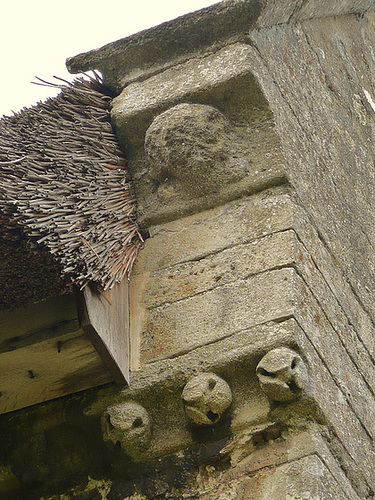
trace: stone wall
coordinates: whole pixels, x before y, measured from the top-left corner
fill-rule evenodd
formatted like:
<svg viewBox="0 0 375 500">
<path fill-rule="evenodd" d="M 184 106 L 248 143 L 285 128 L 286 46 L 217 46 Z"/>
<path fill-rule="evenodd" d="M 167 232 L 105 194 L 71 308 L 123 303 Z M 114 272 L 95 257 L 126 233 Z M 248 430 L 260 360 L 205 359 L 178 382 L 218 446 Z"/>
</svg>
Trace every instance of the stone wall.
<svg viewBox="0 0 375 500">
<path fill-rule="evenodd" d="M 374 168 L 372 139 L 375 107 L 374 56 L 371 46 L 375 22 L 368 2 L 275 2 L 266 3 L 231 1 L 149 31 L 143 40 L 163 44 L 163 33 L 182 33 L 186 41 L 205 27 L 208 19 L 225 14 L 238 28 L 218 31 L 216 43 L 203 37 L 187 51 L 172 46 L 152 64 L 130 58 L 124 67 L 118 60 L 141 47 L 142 37 L 138 35 L 70 61 L 71 67 L 88 69 L 91 64 L 103 70 L 105 79 L 119 94 L 112 105 L 112 122 L 129 162 L 139 207 L 139 221 L 146 238 L 129 284 L 131 360 L 130 386 L 122 391 L 112 385 L 1 418 L 7 433 L 0 438 L 3 492 L 11 498 L 24 498 L 26 489 L 33 498 L 129 500 L 155 498 L 249 499 L 253 500 L 340 499 L 373 499 L 375 489 L 374 418 L 374 255 L 373 248 Z M 248 12 L 246 34 L 238 18 L 238 8 Z"/>
</svg>

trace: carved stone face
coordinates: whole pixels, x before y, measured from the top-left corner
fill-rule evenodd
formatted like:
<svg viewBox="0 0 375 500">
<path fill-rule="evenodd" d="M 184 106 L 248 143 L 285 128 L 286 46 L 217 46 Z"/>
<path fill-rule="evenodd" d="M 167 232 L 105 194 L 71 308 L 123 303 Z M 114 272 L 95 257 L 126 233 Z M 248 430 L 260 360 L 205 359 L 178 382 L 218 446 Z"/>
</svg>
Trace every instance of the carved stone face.
<svg viewBox="0 0 375 500">
<path fill-rule="evenodd" d="M 151 419 L 146 409 L 137 403 L 132 401 L 127 402 L 109 407 L 103 415 L 102 422 L 104 440 L 111 442 L 115 445 L 119 445 L 126 453 L 132 456 L 139 451 L 147 447 L 150 441 L 152 428 Z"/>
<path fill-rule="evenodd" d="M 234 132 L 234 126 L 225 115 L 212 106 L 185 103 L 175 106 L 156 117 L 146 132 L 145 141 L 145 151 L 151 162 L 152 168 L 150 174 L 160 191 L 159 196 L 173 196 L 173 192 L 180 197 L 195 197 L 207 195 L 218 190 L 227 184 L 235 181 L 244 176 L 245 172 L 242 162 L 236 152 L 240 140 Z"/>
<path fill-rule="evenodd" d="M 270 350 L 262 359 L 256 368 L 256 372 L 263 390 L 270 399 L 277 401 L 289 401 L 295 398 L 306 386 L 308 382 L 308 374 L 307 369 L 301 357 L 294 351 L 285 347 Z"/>
<path fill-rule="evenodd" d="M 181 396 L 185 404 L 185 410 L 188 418 L 198 425 L 212 425 L 219 421 L 225 411 L 231 403 L 232 399 L 232 395 L 230 387 L 223 379 L 212 373 L 203 373 L 191 379 L 186 385 Z"/>
</svg>

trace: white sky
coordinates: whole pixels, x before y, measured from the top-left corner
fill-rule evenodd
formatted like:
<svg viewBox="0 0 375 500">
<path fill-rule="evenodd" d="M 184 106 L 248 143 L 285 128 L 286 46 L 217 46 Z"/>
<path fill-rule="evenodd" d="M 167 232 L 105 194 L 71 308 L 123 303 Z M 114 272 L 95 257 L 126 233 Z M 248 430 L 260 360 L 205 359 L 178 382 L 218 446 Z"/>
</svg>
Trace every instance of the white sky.
<svg viewBox="0 0 375 500">
<path fill-rule="evenodd" d="M 74 78 L 65 68 L 66 58 L 95 48 L 187 13 L 214 4 L 219 0 L 102 0 L 7 0 L 1 8 L 0 29 L 0 59 L 1 63 L 0 84 L 0 115 L 9 115 L 25 106 L 29 106 L 37 102 L 55 94 L 53 89 L 32 84 L 36 76 L 48 81 L 53 81 L 53 75 L 68 79 Z"/>
</svg>

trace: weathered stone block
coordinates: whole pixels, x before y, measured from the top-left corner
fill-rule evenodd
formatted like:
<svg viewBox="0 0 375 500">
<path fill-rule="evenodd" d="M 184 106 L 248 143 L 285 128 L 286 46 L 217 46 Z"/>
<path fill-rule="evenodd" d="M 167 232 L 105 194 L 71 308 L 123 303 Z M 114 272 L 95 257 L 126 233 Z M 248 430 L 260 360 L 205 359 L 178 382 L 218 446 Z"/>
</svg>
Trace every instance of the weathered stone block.
<svg viewBox="0 0 375 500">
<path fill-rule="evenodd" d="M 375 60 L 370 48 L 374 30 L 374 12 L 359 16 L 343 16 L 305 21 L 301 24 L 290 24 L 254 31 L 251 36 L 256 47 L 253 55 L 254 69 L 273 109 L 278 129 L 282 137 L 285 158 L 288 163 L 288 174 L 322 239 L 366 311 L 375 317 L 374 282 L 375 278 L 374 239 L 374 189 L 373 160 L 374 156 L 373 137 L 373 106 L 374 70 Z"/>
<path fill-rule="evenodd" d="M 326 351 L 322 357 L 322 352 L 317 353 L 315 348 L 317 339 L 312 338 L 307 321 L 303 328 L 308 328 L 299 332 L 298 344 L 308 360 L 312 383 L 310 389 L 314 400 L 322 410 L 329 425 L 337 436 L 346 455 L 351 457 L 356 465 L 351 464 L 354 475 L 359 474 L 358 484 L 360 488 L 374 488 L 375 484 L 373 472 L 375 465 L 375 452 L 373 444 L 373 439 L 369 434 L 368 430 L 364 428 L 362 416 L 367 414 L 370 418 L 373 411 L 369 408 L 373 403 L 371 395 L 367 400 L 358 401 L 357 397 L 362 395 L 361 390 L 354 392 L 354 397 L 349 393 L 345 385 L 353 377 L 359 378 L 359 373 L 354 370 L 346 356 L 342 352 Z M 330 371 L 332 366 L 340 372 Z M 333 335 L 329 331 L 324 336 Z M 373 425 L 367 421 L 368 428 Z M 329 362 L 324 356 L 330 357 Z M 328 345 L 328 349 L 334 349 Z M 274 418 L 278 417 L 276 412 Z M 360 382 L 359 386 L 364 384 Z"/>
<path fill-rule="evenodd" d="M 326 366 L 337 384 L 369 433 L 375 437 L 375 428 L 372 416 L 375 412 L 375 402 L 371 394 L 372 390 L 342 345 L 340 337 L 330 324 L 315 298 L 299 276 L 295 281 L 295 289 L 296 295 L 294 316 L 302 327 L 310 341 Z"/>
<path fill-rule="evenodd" d="M 359 497 L 352 491 L 349 497 L 345 494 L 343 489 L 337 483 L 330 470 L 321 458 L 315 455 L 311 455 L 289 463 L 279 466 L 272 472 L 264 477 L 260 487 L 260 494 L 258 498 L 264 500 L 296 500 L 300 498 L 324 498 L 324 500 L 336 500 L 339 498 L 348 498 L 354 499 Z M 254 498 L 250 489 L 248 489 L 243 498 L 249 500 Z"/>
<path fill-rule="evenodd" d="M 363 309 L 347 283 L 334 265 L 326 248 L 316 235 L 314 229 L 310 226 L 306 226 L 303 217 L 296 217 L 298 236 L 303 241 L 299 240 L 295 249 L 295 266 L 315 298 L 338 337 L 359 371 L 370 387 L 375 387 L 375 367 L 371 359 L 374 354 L 374 347 L 371 341 L 375 333 L 374 328 L 369 317 Z M 305 244 L 313 251 L 314 258 L 308 253 Z"/>
<path fill-rule="evenodd" d="M 287 317 L 293 314 L 294 302 L 294 280 L 295 274 L 293 270 L 287 268 L 260 274 L 235 283 L 223 286 L 191 298 L 154 308 L 150 310 L 141 333 L 141 362 L 145 363 L 155 359 L 172 356 L 186 352 L 198 346 L 207 344 L 254 325 Z"/>
<path fill-rule="evenodd" d="M 247 56 L 252 50 L 245 44 L 236 44 L 199 59 L 190 59 L 187 63 L 151 77 L 147 81 L 130 84 L 113 102 L 112 119 L 117 135 L 130 160 L 129 167 L 134 183 L 138 204 L 138 220 L 142 226 L 163 222 L 218 205 L 269 186 L 284 182 L 284 170 L 278 139 L 273 129 L 273 121 L 266 102 L 249 68 L 250 61 Z"/>
<path fill-rule="evenodd" d="M 277 267 L 289 261 L 290 242 L 287 235 L 279 238 L 280 246 L 271 239 L 253 244 L 258 238 L 291 228 L 293 218 L 293 204 L 287 187 L 280 186 L 238 201 L 234 201 L 222 206 L 178 220 L 152 227 L 144 248 L 141 252 L 131 278 L 129 291 L 130 299 L 131 359 L 133 370 L 139 366 L 139 359 L 141 332 L 144 331 L 149 309 L 168 302 L 173 302 L 256 273 Z M 154 341 L 163 345 L 162 336 Z M 221 251 L 227 249 L 229 253 L 221 255 Z M 242 248 L 240 244 L 250 243 Z"/>
<path fill-rule="evenodd" d="M 355 459 L 371 463 L 373 454 L 369 439 L 362 426 L 372 435 L 374 431 L 371 420 L 373 412 L 371 390 L 357 366 L 365 366 L 370 381 L 373 376 L 368 356 L 354 337 L 355 333 L 348 323 L 344 314 L 315 264 L 294 231 L 287 229 L 294 226 L 304 229 L 303 236 L 307 234 L 300 208 L 284 192 L 275 206 L 274 201 L 267 207 L 278 208 L 272 213 L 267 211 L 266 197 L 261 200 L 260 194 L 247 199 L 247 208 L 255 213 L 261 201 L 263 209 L 259 213 L 266 217 L 267 223 L 259 227 L 255 216 L 251 218 L 254 225 L 248 233 L 249 243 L 232 236 L 244 233 L 240 217 L 235 217 L 236 211 L 232 211 L 231 228 L 238 228 L 231 232 L 232 239 L 204 250 L 203 238 L 192 239 L 199 247 L 185 244 L 182 255 L 177 251 L 170 260 L 164 260 L 169 238 L 173 239 L 197 230 L 201 222 L 214 231 L 221 226 L 213 224 L 212 215 L 228 207 L 221 207 L 206 213 L 200 220 L 198 214 L 183 220 L 185 230 L 165 231 L 166 227 L 177 229 L 176 222 L 155 228 L 155 235 L 150 238 L 150 248 L 146 248 L 142 264 L 147 270 L 143 273 L 137 270 L 133 279 L 139 284 L 146 279 L 150 292 L 143 296 L 153 318 L 152 327 L 159 325 L 159 331 L 154 337 L 162 340 L 165 330 L 160 325 L 172 310 L 177 321 L 171 331 L 182 331 L 176 342 L 186 342 L 180 337 L 189 330 L 184 315 L 192 303 L 201 304 L 203 299 L 205 315 L 208 311 L 208 323 L 218 318 L 217 306 L 212 317 L 209 310 L 213 303 L 220 304 L 223 297 L 219 294 L 227 288 L 230 296 L 235 301 L 225 311 L 226 328 L 238 324 L 240 330 L 243 326 L 237 319 L 235 311 L 238 304 L 242 304 L 244 310 L 259 313 L 256 302 L 245 302 L 257 291 L 263 295 L 262 301 L 267 304 L 268 312 L 280 300 L 291 307 L 282 314 L 294 315 L 307 334 L 297 340 L 308 356 L 312 356 L 314 377 L 313 388 L 326 384 L 327 390 L 314 395 L 321 408 L 327 407 L 327 401 L 337 401 L 337 389 L 346 406 L 339 410 L 334 402 L 330 411 L 330 420 L 343 443 L 355 443 L 351 441 L 354 434 L 363 443 L 362 452 Z M 323 311 L 297 273 L 291 282 L 281 282 L 279 288 L 271 287 L 276 293 L 276 298 L 269 289 L 259 287 L 257 281 L 271 275 L 279 276 L 286 272 L 294 273 L 293 267 L 302 275 L 324 306 Z M 197 332 L 206 332 L 206 317 L 199 312 L 195 316 L 189 312 L 188 317 L 194 316 L 193 324 L 198 325 Z M 276 233 L 264 236 L 267 229 L 273 231 L 276 220 L 282 223 Z M 319 250 L 321 242 L 312 238 L 309 242 L 310 248 Z M 150 257 L 157 254 L 154 237 L 159 239 L 160 260 Z M 339 325 L 352 331 L 351 337 L 339 333 Z M 279 266 L 287 266 L 268 273 L 264 271 L 278 267 L 272 256 L 278 259 Z M 323 366 L 332 367 L 332 373 L 323 370 L 323 379 L 319 378 Z M 217 297 L 217 302 L 205 302 L 208 297 Z M 364 472 L 368 479 L 371 474 L 371 466 Z M 235 269 L 228 268 L 228 262 L 237 264 Z M 320 358 L 316 356 L 312 344 L 317 347 Z M 239 204 L 243 201 L 230 204 L 231 210 Z M 212 323 L 211 328 L 218 333 L 219 328 Z M 188 267 L 192 271 L 191 278 L 187 273 Z M 222 280 L 214 280 L 218 276 L 225 276 Z M 262 317 L 255 317 L 255 321 L 263 321 Z M 276 188 L 277 193 L 283 192 L 283 188 Z M 286 285 L 290 292 L 284 295 Z M 199 333 L 195 333 L 194 338 L 199 339 Z M 242 313 L 242 319 L 246 320 L 246 314 Z M 210 264 L 216 265 L 211 272 Z M 202 338 L 211 338 L 206 333 Z M 245 282 L 251 286 L 243 288 Z M 327 321 L 325 310 L 331 322 Z M 176 327 L 181 320 L 181 328 Z M 165 245 L 160 244 L 164 237 Z M 176 284 L 168 287 L 171 282 Z M 160 346 L 165 347 L 161 341 Z"/>
<path fill-rule="evenodd" d="M 171 222 L 152 226 L 150 230 L 150 238 L 146 240 L 144 248 L 140 253 L 138 261 L 134 269 L 134 275 L 144 271 L 150 272 L 169 267 L 179 263 L 195 261 L 229 247 L 254 240 L 263 236 L 291 228 L 293 224 L 294 205 L 291 198 L 290 189 L 286 186 L 280 186 L 263 191 L 252 196 L 233 201 L 219 207 Z"/>
<path fill-rule="evenodd" d="M 251 60 L 248 55 L 251 51 L 249 45 L 238 43 L 224 48 L 214 53 L 201 58 L 193 58 L 186 62 L 149 78 L 143 82 L 138 82 L 128 85 L 120 95 L 113 100 L 112 111 L 113 122 L 119 134 L 120 141 L 129 148 L 129 144 L 122 142 L 127 139 L 131 144 L 138 140 L 141 147 L 146 130 L 150 124 L 153 116 L 184 100 L 190 102 L 191 96 L 204 90 L 212 89 L 236 77 L 249 73 L 251 69 Z M 252 79 L 253 85 L 257 87 L 256 81 Z"/>
<path fill-rule="evenodd" d="M 195 260 L 179 263 L 151 271 L 139 264 L 144 260 L 142 254 L 131 279 L 131 286 L 133 290 L 144 290 L 141 300 L 148 309 L 167 303 L 171 303 L 236 281 L 272 269 L 294 264 L 297 240 L 295 233 L 291 229 L 271 234 L 260 238 L 256 238 L 248 243 L 235 245 L 220 251 L 214 252 Z M 164 246 L 162 250 L 169 250 Z"/>
<path fill-rule="evenodd" d="M 355 500 L 359 499 L 348 479 L 321 435 L 321 428 L 311 425 L 301 432 L 289 435 L 284 434 L 282 438 L 267 442 L 267 446 L 261 446 L 250 453 L 246 453 L 246 437 L 247 431 L 238 434 L 236 441 L 237 448 L 232 444 L 232 453 L 231 462 L 232 468 L 224 472 L 220 482 L 227 483 L 243 478 L 247 478 L 245 490 L 247 494 L 252 494 L 254 499 L 267 500 L 274 497 L 263 497 L 263 484 L 267 492 L 266 485 L 275 487 L 269 480 L 278 469 L 283 470 L 296 462 L 314 457 L 325 464 L 332 478 L 336 483 L 336 491 L 342 492 L 342 498 L 347 498 Z M 283 492 L 284 500 L 289 490 L 288 485 Z M 318 487 L 320 477 L 318 475 L 317 484 L 313 486 Z M 302 468 L 301 474 L 309 471 Z M 368 490 L 364 489 L 362 493 L 365 495 Z M 310 494 L 306 492 L 306 497 Z"/>
</svg>

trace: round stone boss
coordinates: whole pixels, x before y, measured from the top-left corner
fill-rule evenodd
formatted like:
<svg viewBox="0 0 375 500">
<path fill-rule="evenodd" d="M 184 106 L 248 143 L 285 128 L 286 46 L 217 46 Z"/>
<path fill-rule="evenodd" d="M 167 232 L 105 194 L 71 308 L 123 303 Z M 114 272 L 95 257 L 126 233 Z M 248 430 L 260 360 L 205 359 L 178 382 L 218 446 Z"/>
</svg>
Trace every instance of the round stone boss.
<svg viewBox="0 0 375 500">
<path fill-rule="evenodd" d="M 151 439 L 152 431 L 152 423 L 151 418 L 147 410 L 139 404 L 133 401 L 129 401 L 111 406 L 105 411 L 102 417 L 103 439 L 108 442 L 112 442 L 115 446 L 119 444 L 124 451 L 130 455 L 148 446 Z"/>
<path fill-rule="evenodd" d="M 148 129 L 145 136 L 145 151 L 152 164 L 152 170 L 150 174 L 159 185 L 168 184 L 178 184 L 180 189 L 191 196 L 202 196 L 214 192 L 229 183 L 239 179 L 244 175 L 243 163 L 238 160 L 238 144 L 241 142 L 235 133 L 233 124 L 220 110 L 208 105 L 183 103 L 175 106 L 157 116 Z"/>
<path fill-rule="evenodd" d="M 308 373 L 306 365 L 300 355 L 292 349 L 285 347 L 279 347 L 271 350 L 263 357 L 256 368 L 256 372 L 262 388 L 265 393 L 271 400 L 283 402 L 293 400 L 307 387 L 308 381 Z"/>
<path fill-rule="evenodd" d="M 198 425 L 212 425 L 218 422 L 227 408 L 229 407 L 232 401 L 232 392 L 227 382 L 220 377 L 213 373 L 202 373 L 192 378 L 185 386 L 182 393 L 182 398 L 185 404 L 185 411 L 188 418 Z"/>
</svg>

